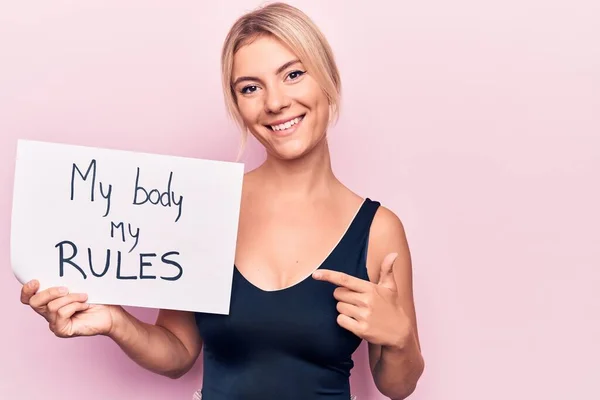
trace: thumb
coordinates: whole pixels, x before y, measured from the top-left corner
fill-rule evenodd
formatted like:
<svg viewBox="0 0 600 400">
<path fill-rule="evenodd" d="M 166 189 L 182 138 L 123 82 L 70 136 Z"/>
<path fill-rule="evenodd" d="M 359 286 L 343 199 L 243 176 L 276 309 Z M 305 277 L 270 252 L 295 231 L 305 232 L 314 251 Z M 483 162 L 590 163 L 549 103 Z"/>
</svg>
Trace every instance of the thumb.
<svg viewBox="0 0 600 400">
<path fill-rule="evenodd" d="M 398 256 L 398 253 L 389 253 L 384 259 L 381 265 L 381 267 L 378 285 L 394 290 L 396 289 L 396 284 L 393 273 L 393 267 L 394 263 Z"/>
</svg>

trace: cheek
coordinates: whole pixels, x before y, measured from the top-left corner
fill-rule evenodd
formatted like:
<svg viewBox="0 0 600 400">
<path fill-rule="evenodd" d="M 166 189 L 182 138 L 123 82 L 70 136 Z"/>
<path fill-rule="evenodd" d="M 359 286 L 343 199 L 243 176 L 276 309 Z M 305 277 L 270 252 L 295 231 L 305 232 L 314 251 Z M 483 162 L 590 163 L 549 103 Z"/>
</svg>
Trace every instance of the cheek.
<svg viewBox="0 0 600 400">
<path fill-rule="evenodd" d="M 329 102 L 324 92 L 315 84 L 305 86 L 297 92 L 295 94 L 298 101 L 309 107 L 317 118 L 314 122 L 319 125 L 323 123 L 327 123 L 329 115 Z"/>
<path fill-rule="evenodd" d="M 294 89 L 291 95 L 306 105 L 312 108 L 316 107 L 320 101 L 319 88 L 313 83 L 311 82 L 304 85 L 298 85 L 298 87 Z"/>
<path fill-rule="evenodd" d="M 324 95 L 320 95 L 316 97 L 314 107 L 315 113 L 317 118 L 316 118 L 315 122 L 318 126 L 318 130 L 325 129 L 326 124 L 328 126 L 329 118 L 329 103 L 327 97 Z"/>
<path fill-rule="evenodd" d="M 248 124 L 255 124 L 260 114 L 261 109 L 259 103 L 259 99 L 252 99 L 242 98 L 238 100 L 238 109 L 244 121 Z"/>
</svg>

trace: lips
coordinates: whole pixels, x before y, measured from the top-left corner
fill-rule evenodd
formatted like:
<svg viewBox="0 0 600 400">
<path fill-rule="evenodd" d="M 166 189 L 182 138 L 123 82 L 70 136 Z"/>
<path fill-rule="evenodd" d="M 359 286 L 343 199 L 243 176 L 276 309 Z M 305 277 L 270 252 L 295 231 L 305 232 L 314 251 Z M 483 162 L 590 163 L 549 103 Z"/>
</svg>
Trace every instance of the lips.
<svg viewBox="0 0 600 400">
<path fill-rule="evenodd" d="M 302 115 L 297 117 L 286 120 L 282 120 L 274 122 L 273 124 L 267 125 L 265 126 L 268 128 L 273 131 L 278 132 L 288 130 L 298 124 L 303 120 L 304 116 L 305 115 Z"/>
</svg>

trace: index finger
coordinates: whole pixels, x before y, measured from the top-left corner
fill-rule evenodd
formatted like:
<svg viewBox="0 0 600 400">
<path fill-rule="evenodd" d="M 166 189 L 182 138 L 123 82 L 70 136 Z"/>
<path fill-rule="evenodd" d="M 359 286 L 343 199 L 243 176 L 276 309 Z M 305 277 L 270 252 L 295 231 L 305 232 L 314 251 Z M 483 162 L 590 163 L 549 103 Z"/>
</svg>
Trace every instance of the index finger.
<svg viewBox="0 0 600 400">
<path fill-rule="evenodd" d="M 338 286 L 344 287 L 353 291 L 360 292 L 365 292 L 369 286 L 369 282 L 344 273 L 338 271 L 328 270 L 319 270 L 313 273 L 313 278 L 322 281 L 326 281 Z"/>
<path fill-rule="evenodd" d="M 65 287 L 52 287 L 37 293 L 29 299 L 29 305 L 35 309 L 39 309 L 47 305 L 51 301 L 55 300 L 57 298 L 62 297 L 68 294 L 68 289 Z"/>
</svg>

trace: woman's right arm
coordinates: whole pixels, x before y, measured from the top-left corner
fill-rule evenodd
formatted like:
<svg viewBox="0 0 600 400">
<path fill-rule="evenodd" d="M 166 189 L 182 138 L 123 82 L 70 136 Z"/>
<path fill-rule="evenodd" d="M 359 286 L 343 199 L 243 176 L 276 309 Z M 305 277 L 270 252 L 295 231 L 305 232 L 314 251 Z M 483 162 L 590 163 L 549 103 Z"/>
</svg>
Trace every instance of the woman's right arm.
<svg viewBox="0 0 600 400">
<path fill-rule="evenodd" d="M 114 340 L 130 358 L 145 369 L 174 379 L 183 376 L 194 364 L 201 350 L 202 344 L 193 313 L 173 310 L 160 310 L 155 324 L 148 324 L 137 319 L 120 306 L 89 304 L 85 294 L 62 291 L 54 287 L 38 292 L 39 282 L 33 281 L 23 286 L 21 293 L 21 302 L 29 306 L 48 321 L 50 330 L 57 336 L 65 338 L 83 336 L 105 335 Z"/>
<path fill-rule="evenodd" d="M 143 322 L 137 319 L 121 307 L 115 308 L 112 327 L 107 336 L 114 340 L 131 359 L 141 366 L 156 373 L 175 379 L 181 377 L 191 369 L 201 351 L 202 343 L 195 321 L 193 313 L 189 312 L 170 310 L 161 310 L 154 325 Z"/>
</svg>

